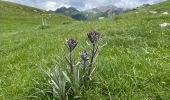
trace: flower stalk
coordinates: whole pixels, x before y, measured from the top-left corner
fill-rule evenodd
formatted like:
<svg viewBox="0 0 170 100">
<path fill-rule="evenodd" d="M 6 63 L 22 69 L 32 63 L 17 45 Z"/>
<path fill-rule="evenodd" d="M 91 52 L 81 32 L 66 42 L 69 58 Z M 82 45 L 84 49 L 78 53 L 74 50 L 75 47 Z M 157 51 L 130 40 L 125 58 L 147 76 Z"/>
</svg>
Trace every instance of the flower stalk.
<svg viewBox="0 0 170 100">
<path fill-rule="evenodd" d="M 92 48 L 91 53 L 91 57 L 89 67 L 88 75 L 92 74 L 91 73 L 92 67 L 96 53 L 97 49 L 96 48 L 96 44 L 94 42 Z"/>
<path fill-rule="evenodd" d="M 85 50 L 81 52 L 80 55 L 82 62 L 83 68 L 83 72 L 85 75 L 86 71 L 86 63 L 89 59 L 88 58 L 88 54 L 86 50 Z"/>
<path fill-rule="evenodd" d="M 74 68 L 73 61 L 72 53 L 71 51 L 69 55 L 70 63 L 70 68 L 72 74 L 73 72 L 73 66 Z"/>
<path fill-rule="evenodd" d="M 70 38 L 70 40 L 69 38 L 66 42 L 66 44 L 69 50 L 69 58 L 66 57 L 67 62 L 68 61 L 70 68 L 70 73 L 73 74 L 74 68 L 73 70 L 74 66 L 72 52 L 74 50 L 78 43 L 75 39 Z"/>
<path fill-rule="evenodd" d="M 92 68 L 94 61 L 95 57 L 98 50 L 97 43 L 101 37 L 99 33 L 97 32 L 91 32 L 87 34 L 89 39 L 92 44 L 91 55 L 89 67 L 88 74 L 90 76 L 92 71 L 93 67 Z"/>
</svg>

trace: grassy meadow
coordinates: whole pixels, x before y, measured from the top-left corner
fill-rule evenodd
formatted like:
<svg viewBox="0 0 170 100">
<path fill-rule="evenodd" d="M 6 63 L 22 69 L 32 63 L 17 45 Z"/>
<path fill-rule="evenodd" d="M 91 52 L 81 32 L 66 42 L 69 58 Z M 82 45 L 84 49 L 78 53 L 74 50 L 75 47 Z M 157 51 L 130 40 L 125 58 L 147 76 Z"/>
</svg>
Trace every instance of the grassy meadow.
<svg viewBox="0 0 170 100">
<path fill-rule="evenodd" d="M 97 67 L 95 75 L 97 83 L 93 87 L 86 90 L 87 99 L 90 100 L 166 100 L 170 99 L 170 26 L 164 27 L 160 27 L 160 24 L 165 23 L 170 23 L 170 14 L 161 14 L 164 12 L 170 12 L 170 0 L 164 2 L 143 8 L 127 12 L 114 17 L 101 20 L 83 21 L 77 21 L 59 14 L 51 14 L 43 10 L 7 2 L 0 1 L 0 100 L 47 100 L 47 98 L 42 94 L 37 93 L 38 89 L 36 82 L 42 83 L 45 76 L 45 74 L 41 69 L 52 68 L 57 64 L 64 65 L 64 56 L 66 49 L 64 43 L 66 39 L 72 37 L 78 40 L 79 43 L 74 53 L 75 57 L 79 55 L 78 50 L 90 49 L 84 45 L 87 40 L 87 33 L 95 30 L 96 31 L 102 33 L 102 44 L 106 45 L 101 49 L 95 64 L 96 68 Z M 46 16 L 47 22 L 49 24 L 49 28 L 43 30 L 38 28 L 42 24 L 41 17 L 42 14 Z M 158 11 L 154 14 L 149 11 Z"/>
</svg>

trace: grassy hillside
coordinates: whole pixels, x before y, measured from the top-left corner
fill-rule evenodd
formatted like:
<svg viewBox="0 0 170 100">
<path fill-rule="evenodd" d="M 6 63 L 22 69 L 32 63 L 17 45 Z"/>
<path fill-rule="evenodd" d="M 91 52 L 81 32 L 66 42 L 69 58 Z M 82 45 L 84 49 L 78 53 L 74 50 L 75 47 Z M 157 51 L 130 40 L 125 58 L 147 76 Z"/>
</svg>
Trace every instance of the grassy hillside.
<svg viewBox="0 0 170 100">
<path fill-rule="evenodd" d="M 53 17 L 48 20 L 51 27 L 44 30 L 38 29 L 36 27 L 41 24 L 41 20 L 38 14 L 32 11 L 36 8 L 32 8 L 5 2 L 0 2 L 0 29 L 0 99 L 22 99 L 39 99 L 46 98 L 42 96 L 38 98 L 36 94 L 37 90 L 35 81 L 41 82 L 44 77 L 44 74 L 41 69 L 49 67 L 50 68 L 58 63 L 62 64 L 61 59 L 64 59 L 65 47 L 64 42 L 66 38 L 75 37 L 79 42 L 78 48 L 76 48 L 76 51 L 81 50 L 85 47 L 83 45 L 86 40 L 86 34 L 91 31 L 95 30 L 103 34 L 103 43 L 108 43 L 101 51 L 96 64 L 97 68 L 96 77 L 99 84 L 92 89 L 86 90 L 87 98 L 96 100 L 119 99 L 139 100 L 150 99 L 167 100 L 170 96 L 170 30 L 170 26 L 162 28 L 158 25 L 164 23 L 170 23 L 170 15 L 163 15 L 162 12 L 170 12 L 170 0 L 162 3 L 126 13 L 115 17 L 102 20 L 79 22 L 73 22 L 69 24 L 62 24 L 71 20 L 69 18 L 59 15 L 52 15 Z M 150 11 L 158 11 L 154 14 L 150 13 Z M 106 87 L 100 87 L 101 84 Z M 23 13 L 18 13 L 17 11 L 21 12 Z"/>
<path fill-rule="evenodd" d="M 0 1 L 0 14 L 1 24 L 0 22 L 1 31 L 0 29 L 1 34 L 4 33 L 14 32 L 18 31 L 27 30 L 34 29 L 40 25 L 42 24 L 42 18 L 46 19 L 50 25 L 56 25 L 65 23 L 69 23 L 71 20 L 71 19 L 62 15 L 56 14 L 50 14 L 46 11 L 41 10 L 36 8 L 26 6 L 13 3 L 6 2 Z"/>
</svg>

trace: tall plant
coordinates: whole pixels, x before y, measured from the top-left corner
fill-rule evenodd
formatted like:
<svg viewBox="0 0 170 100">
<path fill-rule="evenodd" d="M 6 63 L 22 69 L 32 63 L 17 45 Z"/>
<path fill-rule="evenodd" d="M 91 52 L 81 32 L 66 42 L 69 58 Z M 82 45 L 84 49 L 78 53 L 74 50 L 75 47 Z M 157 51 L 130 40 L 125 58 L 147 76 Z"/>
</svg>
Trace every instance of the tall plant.
<svg viewBox="0 0 170 100">
<path fill-rule="evenodd" d="M 91 78 L 92 74 L 95 70 L 94 64 L 94 60 L 98 51 L 98 43 L 96 43 L 100 40 L 101 36 L 100 33 L 96 32 L 91 32 L 87 34 L 88 38 L 91 43 L 91 49 L 89 54 L 86 50 L 84 50 L 79 53 L 81 60 L 82 61 L 77 61 L 82 63 L 78 63 L 77 64 L 73 56 L 73 52 L 76 47 L 78 43 L 77 40 L 76 40 L 72 38 L 68 39 L 65 43 L 67 47 L 69 52 L 67 56 L 65 56 L 67 62 L 67 66 L 70 66 L 66 68 L 65 67 L 65 71 L 63 68 L 54 68 L 52 72 L 48 75 L 50 76 L 48 83 L 49 81 L 51 88 L 52 86 L 52 91 L 53 97 L 62 100 L 66 100 L 69 98 L 79 98 L 83 95 L 82 92 L 81 87 L 85 85 L 84 84 L 88 83 Z"/>
</svg>

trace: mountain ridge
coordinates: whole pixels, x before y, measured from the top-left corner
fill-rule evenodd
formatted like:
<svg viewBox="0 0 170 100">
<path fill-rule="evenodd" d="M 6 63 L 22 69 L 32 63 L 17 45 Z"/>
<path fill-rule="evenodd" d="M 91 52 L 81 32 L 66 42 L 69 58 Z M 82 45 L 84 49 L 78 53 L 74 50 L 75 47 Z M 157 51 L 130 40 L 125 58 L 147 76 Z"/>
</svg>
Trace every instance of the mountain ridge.
<svg viewBox="0 0 170 100">
<path fill-rule="evenodd" d="M 109 6 L 102 6 L 91 9 L 86 10 L 84 11 L 80 11 L 73 7 L 68 7 L 70 8 L 63 7 L 59 8 L 54 11 L 56 13 L 60 13 L 65 15 L 68 16 L 73 17 L 71 18 L 79 20 L 94 19 L 98 19 L 100 17 L 108 17 L 112 16 L 117 15 L 125 10 L 122 10 L 124 9 L 118 8 L 112 5 L 107 5 Z M 73 16 L 77 16 L 78 18 L 78 19 L 75 17 Z"/>
</svg>

